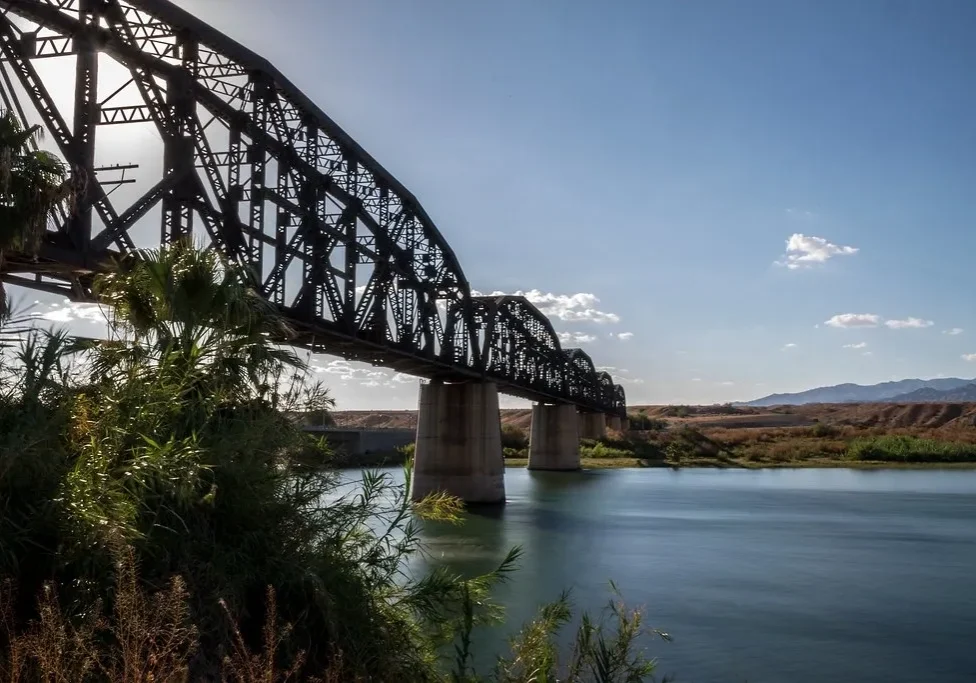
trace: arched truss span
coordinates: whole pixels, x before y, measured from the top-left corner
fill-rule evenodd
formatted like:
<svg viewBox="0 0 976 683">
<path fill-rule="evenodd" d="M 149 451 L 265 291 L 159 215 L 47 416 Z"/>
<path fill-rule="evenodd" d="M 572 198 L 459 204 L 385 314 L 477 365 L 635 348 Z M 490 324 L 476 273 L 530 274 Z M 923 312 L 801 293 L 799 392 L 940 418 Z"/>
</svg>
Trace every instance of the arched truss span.
<svg viewBox="0 0 976 683">
<path fill-rule="evenodd" d="M 555 396 L 565 395 L 566 368 L 558 337 L 547 318 L 525 298 L 520 296 L 503 296 L 499 297 L 474 297 L 476 320 L 480 323 L 481 355 L 488 375 L 530 387 L 536 391 Z"/>
<path fill-rule="evenodd" d="M 458 259 L 415 197 L 270 63 L 166 0 L 4 0 L 0 26 L 0 104 L 30 124 L 40 123 L 78 177 L 81 192 L 77 210 L 48 234 L 38 259 L 9 255 L 1 277 L 8 282 L 80 298 L 88 296 L 92 276 L 112 255 L 186 239 L 203 242 L 250 267 L 260 291 L 288 316 L 299 335 L 289 342 L 431 378 L 465 379 L 496 378 L 513 393 L 581 402 L 612 411 L 613 401 L 583 369 L 566 363 L 551 325 L 529 302 L 515 297 L 492 305 L 473 300 Z M 119 135 L 121 131 L 139 132 L 139 149 Z M 152 136 L 156 141 L 149 152 L 140 145 Z M 509 343 L 517 336 L 531 344 L 515 347 Z"/>
<path fill-rule="evenodd" d="M 565 355 L 568 362 L 569 394 L 576 400 L 592 404 L 598 403 L 600 393 L 598 379 L 594 365 L 588 354 L 578 348 L 565 350 Z"/>
<path fill-rule="evenodd" d="M 626 397 L 625 392 L 622 386 L 618 384 L 614 386 L 614 399 L 613 406 L 617 413 L 621 414 L 621 416 L 626 417 Z"/>
</svg>

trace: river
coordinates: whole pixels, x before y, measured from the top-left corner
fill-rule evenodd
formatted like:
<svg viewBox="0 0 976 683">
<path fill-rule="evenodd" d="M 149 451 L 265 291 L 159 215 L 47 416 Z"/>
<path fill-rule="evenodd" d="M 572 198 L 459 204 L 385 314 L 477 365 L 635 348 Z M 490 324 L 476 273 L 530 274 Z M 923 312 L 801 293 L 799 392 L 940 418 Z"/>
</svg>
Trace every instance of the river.
<svg viewBox="0 0 976 683">
<path fill-rule="evenodd" d="M 674 673 L 681 682 L 813 683 L 858 681 L 967 683 L 976 680 L 976 648 L 972 641 L 976 618 L 976 472 L 944 470 L 684 470 L 648 469 L 596 470 L 577 473 L 536 473 L 511 468 L 506 472 L 507 504 L 503 509 L 473 513 L 462 527 L 427 524 L 424 533 L 432 552 L 429 562 L 446 562 L 465 572 L 482 571 L 498 562 L 514 544 L 525 549 L 520 571 L 498 594 L 515 626 L 531 616 L 539 603 L 555 598 L 562 588 L 571 588 L 578 606 L 598 609 L 608 598 L 607 582 L 614 579 L 628 604 L 645 606 L 649 624 L 671 634 L 673 642 L 649 642 L 650 652 L 659 659 L 659 673 Z M 506 634 L 496 631 L 477 635 L 483 653 L 499 650 Z"/>
</svg>

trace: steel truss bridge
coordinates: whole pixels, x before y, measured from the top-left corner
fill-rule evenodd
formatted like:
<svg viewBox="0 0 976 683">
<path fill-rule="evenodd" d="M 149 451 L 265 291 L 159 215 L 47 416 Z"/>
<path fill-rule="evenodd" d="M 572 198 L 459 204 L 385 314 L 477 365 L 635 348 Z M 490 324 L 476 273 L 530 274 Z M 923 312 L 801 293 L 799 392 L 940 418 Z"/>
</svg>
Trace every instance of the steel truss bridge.
<svg viewBox="0 0 976 683">
<path fill-rule="evenodd" d="M 537 401 L 574 404 L 583 410 L 625 416 L 625 392 L 580 349 L 563 349 L 549 319 L 524 297 L 474 297 L 454 252 L 414 196 L 270 63 L 166 0 L 0 0 L 0 96 L 3 108 L 15 112 L 26 124 L 40 123 L 73 170 L 79 197 L 76 209 L 49 229 L 37 256 L 7 254 L 1 277 L 8 283 L 61 294 L 75 300 L 91 299 L 91 279 L 115 257 L 183 239 L 201 240 L 252 269 L 262 293 L 285 314 L 298 334 L 287 343 L 435 380 L 496 382 L 502 392 Z M 103 162 L 139 153 L 141 164 Z"/>
</svg>

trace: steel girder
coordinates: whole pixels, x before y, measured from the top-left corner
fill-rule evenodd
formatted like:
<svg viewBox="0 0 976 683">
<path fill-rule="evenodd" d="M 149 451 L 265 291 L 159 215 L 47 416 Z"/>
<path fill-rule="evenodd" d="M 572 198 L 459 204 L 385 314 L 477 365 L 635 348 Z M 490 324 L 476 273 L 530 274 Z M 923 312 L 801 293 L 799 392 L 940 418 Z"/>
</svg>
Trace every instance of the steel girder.
<svg viewBox="0 0 976 683">
<path fill-rule="evenodd" d="M 1 276 L 6 281 L 80 299 L 90 296 L 91 276 L 118 255 L 135 252 L 151 221 L 160 226 L 143 247 L 189 239 L 200 240 L 250 268 L 258 289 L 288 317 L 298 332 L 288 343 L 437 380 L 493 380 L 506 392 L 537 400 L 575 403 L 589 410 L 624 414 L 624 393 L 580 351 L 563 352 L 548 320 L 525 298 L 474 299 L 457 258 L 414 196 L 271 64 L 166 0 L 2 0 L 0 24 L 0 100 L 28 123 L 40 121 L 79 180 L 78 208 L 50 231 L 38 256 L 10 255 Z M 99 128 L 152 127 L 159 137 L 158 174 L 116 207 L 112 192 L 128 180 L 105 180 Z M 71 105 L 59 99 L 65 83 L 38 66 L 55 60 L 74 67 Z M 103 74 L 99 55 L 108 55 L 115 67 Z"/>
<path fill-rule="evenodd" d="M 607 372 L 597 372 L 590 357 L 580 349 L 562 349 L 558 336 L 547 317 L 523 296 L 474 297 L 476 326 L 482 334 L 481 357 L 484 361 L 486 374 L 500 382 L 510 381 L 529 388 L 542 396 L 557 397 L 589 409 L 597 409 L 608 413 L 625 414 L 625 394 L 622 386 L 615 385 Z"/>
</svg>

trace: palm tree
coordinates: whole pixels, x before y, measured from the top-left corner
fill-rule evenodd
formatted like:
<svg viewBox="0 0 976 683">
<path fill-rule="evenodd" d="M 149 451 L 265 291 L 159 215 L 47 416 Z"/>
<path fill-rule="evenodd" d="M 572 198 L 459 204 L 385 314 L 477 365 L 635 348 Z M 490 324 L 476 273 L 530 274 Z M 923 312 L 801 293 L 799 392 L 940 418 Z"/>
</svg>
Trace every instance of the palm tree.
<svg viewBox="0 0 976 683">
<path fill-rule="evenodd" d="M 164 370 L 180 377 L 185 390 L 196 395 L 220 395 L 233 400 L 268 399 L 275 404 L 293 377 L 307 377 L 308 366 L 293 352 L 277 344 L 291 336 L 291 330 L 276 308 L 256 291 L 246 270 L 211 250 L 199 250 L 181 242 L 159 249 L 147 250 L 123 259 L 117 268 L 97 278 L 95 288 L 99 301 L 112 309 L 109 325 L 113 339 L 97 345 L 95 375 L 106 378 L 138 366 L 154 373 Z"/>
<path fill-rule="evenodd" d="M 50 218 L 59 207 L 64 207 L 72 195 L 71 184 L 67 167 L 63 162 L 51 153 L 36 148 L 41 131 L 40 125 L 25 129 L 13 113 L 5 112 L 0 115 L 0 269 L 5 255 L 12 250 L 33 254 L 37 251 Z M 6 311 L 7 299 L 2 281 L 0 281 L 0 313 Z"/>
</svg>

